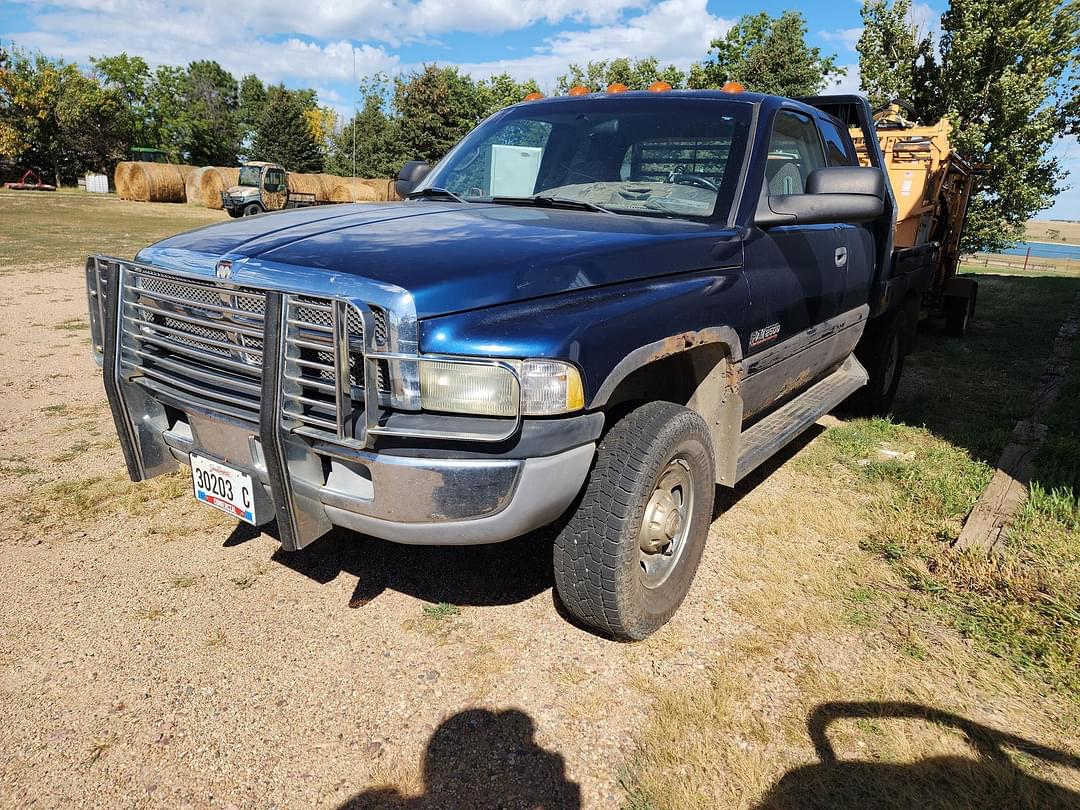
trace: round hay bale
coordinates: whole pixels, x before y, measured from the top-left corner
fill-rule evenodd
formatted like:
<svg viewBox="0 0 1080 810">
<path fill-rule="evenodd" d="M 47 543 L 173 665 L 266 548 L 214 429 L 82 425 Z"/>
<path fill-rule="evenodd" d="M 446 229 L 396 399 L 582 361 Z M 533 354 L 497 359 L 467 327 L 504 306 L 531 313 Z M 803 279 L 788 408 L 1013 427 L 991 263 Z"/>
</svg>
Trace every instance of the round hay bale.
<svg viewBox="0 0 1080 810">
<path fill-rule="evenodd" d="M 185 198 L 185 188 L 184 177 L 180 167 L 174 164 L 164 164 L 145 162 L 131 162 L 129 166 L 126 182 L 128 199 L 146 202 L 183 202 Z"/>
<path fill-rule="evenodd" d="M 299 173 L 290 172 L 287 176 L 287 184 L 290 192 L 305 194 L 313 194 L 317 201 L 328 201 L 331 183 L 328 175 Z M 341 178 L 333 177 L 335 182 Z"/>
<path fill-rule="evenodd" d="M 189 173 L 185 179 L 185 191 L 186 203 L 194 205 L 206 205 L 202 195 L 200 183 L 202 174 L 208 167 L 200 167 Z"/>
<path fill-rule="evenodd" d="M 114 189 L 120 198 L 128 200 L 131 199 L 128 185 L 131 169 L 131 162 L 127 161 L 119 161 L 115 169 L 113 183 Z"/>
<path fill-rule="evenodd" d="M 238 183 L 239 173 L 239 168 L 204 166 L 199 175 L 199 192 L 204 205 L 208 208 L 218 210 L 222 209 L 221 192 L 225 191 Z"/>
<path fill-rule="evenodd" d="M 398 198 L 396 193 L 393 179 L 387 178 L 376 178 L 372 179 L 366 179 L 362 181 L 372 189 L 375 194 L 375 200 L 381 202 L 397 200 Z"/>
<path fill-rule="evenodd" d="M 356 178 L 350 178 L 334 177 L 329 192 L 329 200 L 333 202 L 373 202 L 377 200 L 377 195 L 375 189 L 371 188 L 367 181 Z"/>
</svg>

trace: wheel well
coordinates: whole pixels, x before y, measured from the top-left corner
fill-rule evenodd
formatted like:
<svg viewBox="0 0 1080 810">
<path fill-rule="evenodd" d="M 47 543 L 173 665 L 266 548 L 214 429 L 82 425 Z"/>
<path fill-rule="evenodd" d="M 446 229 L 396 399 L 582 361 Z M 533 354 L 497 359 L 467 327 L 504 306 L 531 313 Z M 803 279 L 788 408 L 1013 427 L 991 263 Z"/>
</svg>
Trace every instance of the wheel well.
<svg viewBox="0 0 1080 810">
<path fill-rule="evenodd" d="M 702 384 L 719 363 L 725 362 L 730 356 L 727 347 L 719 343 L 711 343 L 686 350 L 656 360 L 638 368 L 625 377 L 612 392 L 603 408 L 608 412 L 631 409 L 641 403 L 652 401 L 667 401 L 687 406 Z"/>
</svg>

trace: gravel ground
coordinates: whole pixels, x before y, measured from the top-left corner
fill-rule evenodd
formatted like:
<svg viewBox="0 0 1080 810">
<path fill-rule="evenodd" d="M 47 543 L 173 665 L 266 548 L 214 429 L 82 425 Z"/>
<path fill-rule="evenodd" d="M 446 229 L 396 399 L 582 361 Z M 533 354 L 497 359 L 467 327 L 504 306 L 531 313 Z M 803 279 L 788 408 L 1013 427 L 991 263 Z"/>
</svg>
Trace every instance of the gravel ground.
<svg viewBox="0 0 1080 810">
<path fill-rule="evenodd" d="M 542 532 L 503 545 L 470 549 L 434 549 L 400 546 L 339 532 L 296 554 L 282 553 L 273 537 L 243 529 L 193 500 L 183 473 L 137 486 L 127 483 L 97 370 L 88 354 L 81 266 L 76 262 L 57 270 L 7 273 L 0 305 L 0 576 L 5 589 L 0 612 L 0 807 L 308 807 L 617 807 L 626 799 L 618 776 L 635 749 L 635 733 L 648 719 L 656 689 L 696 683 L 711 664 L 747 656 L 758 639 L 752 679 L 763 716 L 780 711 L 786 693 L 798 688 L 793 658 L 816 648 L 797 601 L 788 605 L 757 581 L 758 552 L 771 543 L 778 563 L 773 578 L 794 594 L 805 592 L 786 548 L 834 565 L 844 552 L 805 532 L 798 518 L 777 513 L 794 473 L 780 466 L 762 483 L 727 498 L 688 601 L 670 625 L 642 644 L 620 644 L 596 637 L 560 615 L 552 593 L 550 535 Z M 843 668 L 868 653 L 850 632 L 816 646 L 836 699 L 850 696 Z M 781 622 L 803 635 L 787 651 L 768 647 Z M 1014 730 L 1039 714 L 1017 696 Z"/>
</svg>

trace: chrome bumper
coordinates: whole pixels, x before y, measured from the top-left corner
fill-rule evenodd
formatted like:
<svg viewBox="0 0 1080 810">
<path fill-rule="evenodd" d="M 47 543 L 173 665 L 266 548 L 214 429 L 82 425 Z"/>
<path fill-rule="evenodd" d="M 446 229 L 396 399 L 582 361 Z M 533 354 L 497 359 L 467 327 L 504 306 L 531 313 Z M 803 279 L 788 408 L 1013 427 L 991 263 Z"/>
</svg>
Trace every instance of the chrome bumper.
<svg viewBox="0 0 1080 810">
<path fill-rule="evenodd" d="M 459 459 L 395 456 L 316 444 L 309 449 L 311 458 L 296 458 L 298 469 L 322 468 L 322 481 L 296 475 L 292 484 L 308 508 L 316 508 L 330 524 L 395 542 L 432 545 L 471 545 L 505 541 L 552 522 L 568 507 L 585 481 L 596 446 L 591 443 L 551 456 L 526 459 Z M 189 453 L 214 458 L 249 474 L 262 483 L 262 492 L 257 494 L 256 511 L 272 518 L 274 496 L 261 439 L 243 426 L 195 414 L 163 431 L 159 438 L 173 460 L 189 465 Z"/>
</svg>

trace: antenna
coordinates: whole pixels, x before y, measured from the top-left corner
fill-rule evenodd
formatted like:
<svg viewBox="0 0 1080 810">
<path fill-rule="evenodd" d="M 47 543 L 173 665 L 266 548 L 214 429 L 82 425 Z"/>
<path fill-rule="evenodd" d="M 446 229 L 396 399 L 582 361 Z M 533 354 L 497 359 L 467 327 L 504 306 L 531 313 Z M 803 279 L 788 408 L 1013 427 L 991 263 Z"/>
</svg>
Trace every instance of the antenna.
<svg viewBox="0 0 1080 810">
<path fill-rule="evenodd" d="M 354 115 L 351 123 L 352 135 L 352 177 L 356 178 L 356 131 L 358 115 L 358 100 L 354 95 Z M 355 47 L 351 47 L 352 60 L 353 88 L 355 93 L 358 89 L 356 70 Z"/>
</svg>

